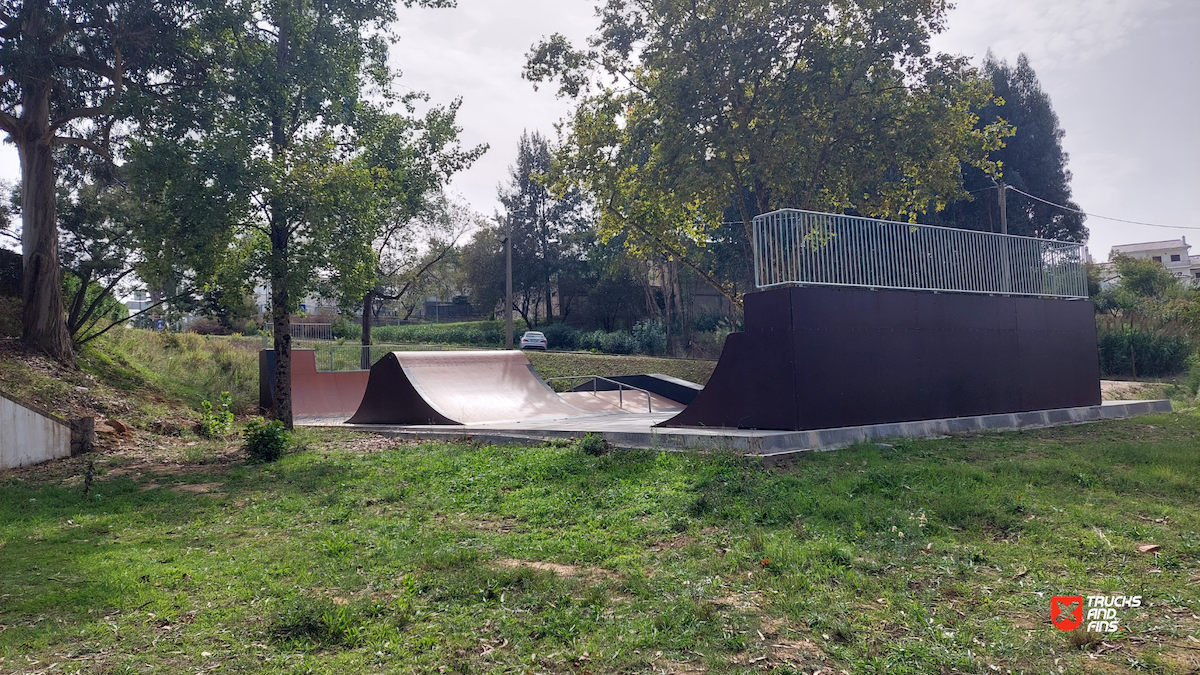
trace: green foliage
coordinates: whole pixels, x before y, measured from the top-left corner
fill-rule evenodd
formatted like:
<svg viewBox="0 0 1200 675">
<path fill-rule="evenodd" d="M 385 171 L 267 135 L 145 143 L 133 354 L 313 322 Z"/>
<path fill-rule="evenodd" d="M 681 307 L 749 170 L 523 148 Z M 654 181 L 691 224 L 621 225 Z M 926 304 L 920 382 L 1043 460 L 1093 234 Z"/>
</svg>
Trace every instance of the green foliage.
<svg viewBox="0 0 1200 675">
<path fill-rule="evenodd" d="M 732 212 L 743 225 L 742 247 L 749 243 L 750 217 L 776 208 L 794 207 L 908 219 L 963 197 L 961 162 L 994 173 L 998 167 L 986 157 L 1012 130 L 1003 120 L 977 127 L 976 110 L 991 101 L 991 84 L 962 57 L 929 53 L 929 38 L 943 28 L 947 5 L 924 0 L 823 4 L 704 0 L 693 4 L 608 0 L 600 11 L 601 25 L 586 49 L 576 49 L 558 34 L 534 47 L 524 75 L 535 82 L 557 79 L 561 94 L 577 100 L 561 154 L 560 183 L 585 189 L 599 205 L 601 237 L 625 236 L 624 243 L 638 254 L 665 253 L 733 293 L 733 279 L 718 278 L 713 261 L 696 257 Z"/>
<path fill-rule="evenodd" d="M 590 332 L 580 333 L 577 338 L 576 343 L 578 349 L 614 354 L 632 354 L 638 351 L 639 344 L 631 333 L 624 331 L 607 332 L 599 330 Z"/>
<path fill-rule="evenodd" d="M 978 130 L 1000 122 L 1011 124 L 1015 133 L 1004 140 L 1003 146 L 990 151 L 988 157 L 1001 166 L 994 175 L 966 163 L 962 165 L 963 187 L 973 195 L 950 204 L 941 213 L 931 212 L 920 220 L 937 225 L 1000 232 L 999 193 L 992 178 L 1001 179 L 1010 186 L 1049 201 L 1080 209 L 1072 199 L 1071 174 L 1067 167 L 1068 158 L 1062 147 L 1063 132 L 1049 97 L 1044 91 L 1026 55 L 1019 55 L 1015 67 L 989 53 L 984 59 L 983 72 L 992 84 L 994 98 L 978 109 Z M 1082 214 L 1069 212 L 1029 198 L 1010 190 L 1006 196 L 1008 232 L 1012 234 L 1084 242 L 1089 234 Z"/>
<path fill-rule="evenodd" d="M 1189 395 L 1194 398 L 1200 395 L 1200 359 L 1193 354 L 1188 371 L 1188 375 L 1186 383 L 1186 389 Z"/>
<path fill-rule="evenodd" d="M 1119 276 L 1118 282 L 1093 296 L 1097 314 L 1101 373 L 1107 375 L 1155 377 L 1183 372 L 1200 341 L 1200 290 L 1183 283 L 1156 261 L 1119 255 L 1113 258 L 1112 264 Z"/>
<path fill-rule="evenodd" d="M 567 324 L 561 323 L 556 323 L 539 327 L 539 329 L 546 337 L 550 349 L 563 350 L 572 350 L 577 348 L 580 331 L 576 328 Z"/>
<path fill-rule="evenodd" d="M 258 378 L 257 343 L 248 341 L 242 342 L 188 333 L 169 333 L 135 329 L 115 328 L 90 344 L 90 349 L 81 353 L 81 366 L 119 388 L 129 392 L 150 392 L 181 403 L 193 410 L 199 408 L 204 400 L 219 401 L 224 391 L 230 393 L 230 411 L 239 414 L 249 413 L 258 406 Z"/>
<path fill-rule="evenodd" d="M 200 427 L 202 435 L 211 438 L 223 437 L 231 431 L 234 420 L 234 414 L 229 410 L 233 400 L 229 391 L 221 393 L 219 399 L 219 408 L 215 410 L 213 405 L 208 399 L 201 401 Z"/>
<path fill-rule="evenodd" d="M 283 455 L 289 444 L 290 435 L 281 421 L 277 420 L 267 422 L 256 420 L 249 423 L 243 433 L 244 439 L 242 449 L 246 454 L 249 461 L 257 463 L 266 463 L 278 461 Z"/>
<path fill-rule="evenodd" d="M 1122 330 L 1102 330 L 1097 337 L 1101 376 L 1123 376 L 1156 377 L 1179 374 L 1187 370 L 1189 361 L 1196 353 L 1193 344 L 1186 337 L 1143 330 L 1128 329 Z"/>
<path fill-rule="evenodd" d="M 637 353 L 649 355 L 660 355 L 666 353 L 667 340 L 665 327 L 661 321 L 648 320 L 638 323 L 633 327 L 632 336 L 637 345 Z"/>
<path fill-rule="evenodd" d="M 582 438 L 577 441 L 576 445 L 579 450 L 585 454 L 590 456 L 597 457 L 605 454 L 608 450 L 608 444 L 603 435 L 589 432 Z"/>
</svg>

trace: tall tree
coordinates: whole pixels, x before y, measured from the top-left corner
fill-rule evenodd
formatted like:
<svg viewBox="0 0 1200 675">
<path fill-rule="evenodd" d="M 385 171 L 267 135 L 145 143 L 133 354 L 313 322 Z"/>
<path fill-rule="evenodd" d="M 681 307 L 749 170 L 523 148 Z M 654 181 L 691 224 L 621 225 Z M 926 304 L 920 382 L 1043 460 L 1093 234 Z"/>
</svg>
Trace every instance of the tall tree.
<svg viewBox="0 0 1200 675">
<path fill-rule="evenodd" d="M 726 206 L 732 203 L 750 242 L 750 220 L 758 213 L 783 207 L 846 211 L 905 219 L 963 196 L 959 168 L 961 161 L 992 171 L 987 155 L 1007 132 L 1003 122 L 977 128 L 974 111 L 990 98 L 990 86 L 964 58 L 930 53 L 929 36 L 941 30 L 947 5 L 939 0 L 898 0 L 886 3 L 863 0 L 781 3 L 771 0 L 608 0 L 599 10 L 602 26 L 584 50 L 555 35 L 532 50 L 525 75 L 535 82 L 558 79 L 560 94 L 579 101 L 567 127 L 565 178 L 592 193 L 601 211 L 601 234 L 624 232 L 631 247 L 657 250 L 687 265 L 736 302 L 738 295 L 689 253 L 689 244 L 702 246 L 721 223 Z"/>
<path fill-rule="evenodd" d="M 371 245 L 392 204 L 392 189 L 403 173 L 373 153 L 372 137 L 395 125 L 402 126 L 405 113 L 387 113 L 388 107 L 398 103 L 390 87 L 396 74 L 387 67 L 387 43 L 397 4 L 387 0 L 274 0 L 250 7 L 233 33 L 234 53 L 220 84 L 224 114 L 210 136 L 236 136 L 251 169 L 244 173 L 252 179 L 250 199 L 255 211 L 244 223 L 246 236 L 260 242 L 259 269 L 269 285 L 275 353 L 274 416 L 289 426 L 293 423 L 291 389 L 291 318 L 304 294 L 323 276 L 366 291 L 376 273 Z M 405 7 L 451 7 L 454 0 L 401 0 Z M 399 103 L 412 105 L 416 96 L 407 96 Z"/>
<path fill-rule="evenodd" d="M 991 80 L 996 97 L 979 111 L 978 129 L 1004 120 L 1014 128 L 1014 136 L 1005 140 L 1004 147 L 992 151 L 989 156 L 1000 165 L 999 179 L 1011 186 L 1042 199 L 1078 210 L 1078 205 L 1072 201 L 1071 174 L 1067 167 L 1069 157 L 1062 147 L 1063 132 L 1049 97 L 1042 89 L 1036 74 L 1025 54 L 1019 55 L 1015 68 L 989 52 L 983 63 L 984 74 Z M 1013 234 L 1085 242 L 1088 234 L 1083 215 L 1057 208 L 1010 190 L 1006 194 L 1008 233 Z M 990 231 L 1000 231 L 999 192 L 989 175 L 974 166 L 962 165 L 964 188 L 973 193 L 973 198 L 952 204 L 940 213 L 930 212 L 928 223 Z"/>
<path fill-rule="evenodd" d="M 554 298 L 556 279 L 564 265 L 569 265 L 572 251 L 568 241 L 571 234 L 587 224 L 583 194 L 572 185 L 559 194 L 551 191 L 549 184 L 552 168 L 552 157 L 550 145 L 546 138 L 536 131 L 523 133 L 519 144 L 517 162 L 509 168 L 510 182 L 499 189 L 499 199 L 506 212 L 497 218 L 512 228 L 514 261 L 514 282 L 526 298 L 521 315 L 537 324 L 537 312 L 529 313 L 529 294 L 534 293 L 541 295 L 531 305 L 535 308 L 545 300 L 545 321 L 552 324 L 554 317 Z M 518 274 L 518 259 L 522 263 Z"/>
<path fill-rule="evenodd" d="M 5 0 L 0 5 L 0 126 L 17 148 L 21 165 L 24 341 L 64 362 L 73 361 L 71 341 L 63 310 L 56 204 L 56 148 L 71 146 L 86 148 L 105 157 L 112 157 L 112 141 L 119 122 L 144 112 L 143 102 L 170 97 L 179 85 L 204 73 L 197 60 L 188 57 L 184 45 L 195 44 L 188 34 L 200 24 L 201 8 L 192 2 L 155 3 L 144 0 L 117 0 L 102 3 L 86 0 Z"/>
</svg>

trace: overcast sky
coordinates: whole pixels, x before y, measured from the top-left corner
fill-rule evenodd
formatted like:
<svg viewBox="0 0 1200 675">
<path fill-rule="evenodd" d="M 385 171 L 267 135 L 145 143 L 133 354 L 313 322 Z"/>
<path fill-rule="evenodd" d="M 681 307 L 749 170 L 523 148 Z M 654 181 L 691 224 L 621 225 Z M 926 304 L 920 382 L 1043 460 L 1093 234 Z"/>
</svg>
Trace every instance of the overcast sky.
<svg viewBox="0 0 1200 675">
<path fill-rule="evenodd" d="M 1013 63 L 1020 52 L 1027 53 L 1066 130 L 1064 145 L 1069 154 L 1075 200 L 1085 211 L 1123 219 L 1197 228 L 1189 231 L 1143 227 L 1088 218 L 1093 256 L 1103 259 L 1113 244 L 1192 236 L 1200 255 L 1200 140 L 1200 0 L 961 0 L 949 16 L 948 30 L 934 40 L 936 49 L 982 58 L 988 49 Z M 468 143 L 490 143 L 491 150 L 453 185 L 478 210 L 489 215 L 495 210 L 496 185 L 505 179 L 523 129 L 549 133 L 570 108 L 545 87 L 536 92 L 520 75 L 526 52 L 541 37 L 560 31 L 579 44 L 596 28 L 592 0 L 459 0 L 457 10 L 401 10 L 400 42 L 393 50 L 393 62 L 403 70 L 402 84 L 430 93 L 436 102 L 462 97 L 461 123 Z"/>
<path fill-rule="evenodd" d="M 988 49 L 1011 62 L 1022 52 L 1027 53 L 1060 118 L 1070 159 L 1075 200 L 1087 212 L 1130 220 L 1196 228 L 1188 231 L 1145 227 L 1089 218 L 1092 254 L 1103 260 L 1113 244 L 1192 236 L 1200 255 L 1200 125 L 1200 0 L 961 0 L 949 16 L 948 30 L 934 39 L 936 49 L 982 58 Z M 596 28 L 592 0 L 459 0 L 456 10 L 400 9 L 399 43 L 393 47 L 392 63 L 403 72 L 400 85 L 429 93 L 435 103 L 463 98 L 460 121 L 467 144 L 488 143 L 492 147 L 479 162 L 455 180 L 452 186 L 478 211 L 490 216 L 496 208 L 496 186 L 505 180 L 523 129 L 554 135 L 554 126 L 570 109 L 548 87 L 536 92 L 520 75 L 527 51 L 540 38 L 559 31 L 579 44 Z M 16 151 L 7 143 L 0 152 L 0 178 L 17 179 Z"/>
</svg>

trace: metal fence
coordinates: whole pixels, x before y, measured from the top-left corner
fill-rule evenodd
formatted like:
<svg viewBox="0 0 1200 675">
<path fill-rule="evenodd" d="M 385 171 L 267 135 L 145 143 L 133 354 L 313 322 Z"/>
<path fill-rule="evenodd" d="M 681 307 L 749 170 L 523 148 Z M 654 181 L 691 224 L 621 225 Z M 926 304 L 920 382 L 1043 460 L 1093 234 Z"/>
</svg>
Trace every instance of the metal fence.
<svg viewBox="0 0 1200 675">
<path fill-rule="evenodd" d="M 291 323 L 292 339 L 315 340 L 333 340 L 332 325 L 327 323 Z"/>
<path fill-rule="evenodd" d="M 1088 297 L 1083 247 L 1078 243 L 787 209 L 754 217 L 755 282 L 760 289 L 786 285 L 823 285 L 971 293 L 1019 295 L 1079 299 Z"/>
</svg>

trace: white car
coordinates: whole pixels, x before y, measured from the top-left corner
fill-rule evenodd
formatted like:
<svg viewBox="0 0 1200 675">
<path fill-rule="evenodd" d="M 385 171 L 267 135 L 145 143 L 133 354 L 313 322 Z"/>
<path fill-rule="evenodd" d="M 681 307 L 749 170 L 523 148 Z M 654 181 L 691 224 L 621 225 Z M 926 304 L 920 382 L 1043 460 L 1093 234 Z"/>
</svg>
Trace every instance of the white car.
<svg viewBox="0 0 1200 675">
<path fill-rule="evenodd" d="M 527 349 L 535 349 L 546 350 L 548 346 L 547 339 L 543 333 L 535 331 L 527 331 L 522 336 L 520 342 L 520 347 L 522 350 Z"/>
</svg>

